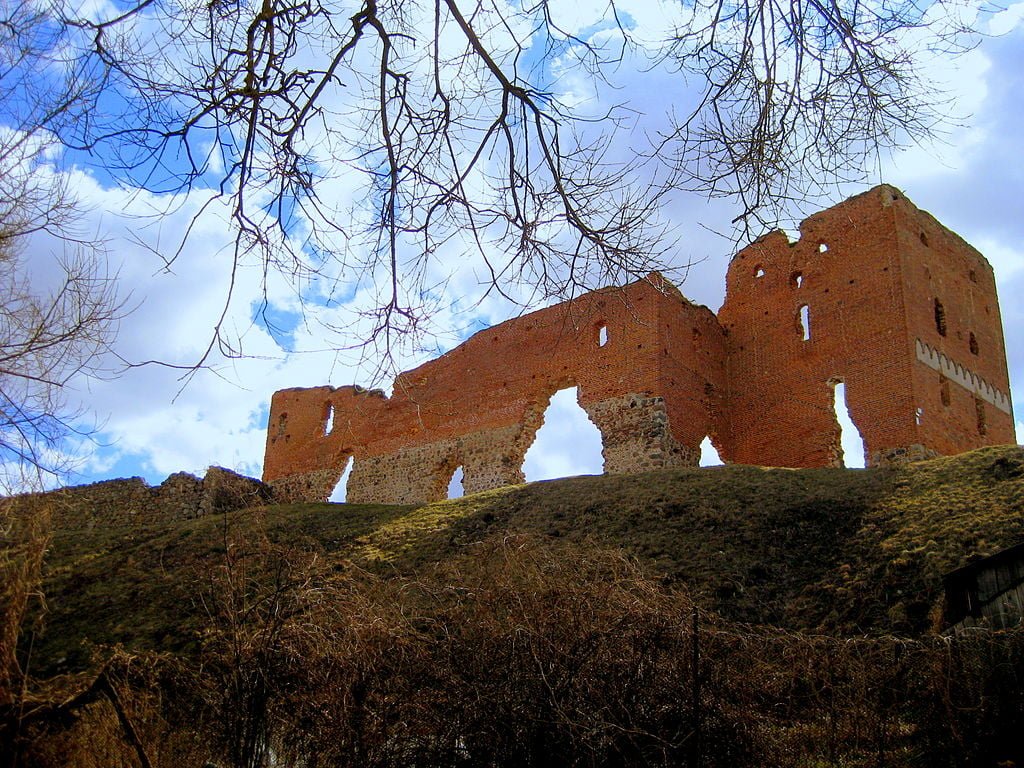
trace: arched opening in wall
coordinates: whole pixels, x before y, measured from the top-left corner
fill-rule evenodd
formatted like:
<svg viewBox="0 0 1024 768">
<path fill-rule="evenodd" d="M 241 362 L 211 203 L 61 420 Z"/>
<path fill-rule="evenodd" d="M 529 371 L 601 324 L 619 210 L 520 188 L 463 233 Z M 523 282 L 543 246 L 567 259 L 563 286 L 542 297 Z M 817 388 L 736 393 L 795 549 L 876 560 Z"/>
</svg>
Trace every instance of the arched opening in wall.
<svg viewBox="0 0 1024 768">
<path fill-rule="evenodd" d="M 603 347 L 607 344 L 609 339 L 607 326 L 603 323 L 598 326 L 597 332 L 597 336 L 598 346 Z"/>
<path fill-rule="evenodd" d="M 601 474 L 603 470 L 602 443 L 601 433 L 578 403 L 578 392 L 576 386 L 558 391 L 552 396 L 543 416 L 543 422 L 524 458 L 523 469 L 527 482 L 584 474 Z"/>
<path fill-rule="evenodd" d="M 462 465 L 458 465 L 453 472 L 447 487 L 447 499 L 461 498 L 465 494 L 464 485 L 464 470 Z"/>
<path fill-rule="evenodd" d="M 845 383 L 841 380 L 831 380 L 831 384 L 833 388 L 833 412 L 840 429 L 840 460 L 845 468 L 865 468 L 865 461 L 866 447 L 860 432 L 853 421 L 847 405 L 845 390 Z"/>
<path fill-rule="evenodd" d="M 699 466 L 703 467 L 718 466 L 725 464 L 721 459 L 719 454 L 712 442 L 710 436 L 706 436 L 700 444 L 700 453 Z"/>
<path fill-rule="evenodd" d="M 325 436 L 332 433 L 334 426 L 334 408 L 332 404 L 328 403 L 326 405 L 326 414 L 324 424 L 323 433 Z"/>
<path fill-rule="evenodd" d="M 344 470 L 328 500 L 335 503 L 344 503 L 347 498 L 347 485 L 354 463 L 354 459 L 350 456 L 346 461 Z"/>
</svg>

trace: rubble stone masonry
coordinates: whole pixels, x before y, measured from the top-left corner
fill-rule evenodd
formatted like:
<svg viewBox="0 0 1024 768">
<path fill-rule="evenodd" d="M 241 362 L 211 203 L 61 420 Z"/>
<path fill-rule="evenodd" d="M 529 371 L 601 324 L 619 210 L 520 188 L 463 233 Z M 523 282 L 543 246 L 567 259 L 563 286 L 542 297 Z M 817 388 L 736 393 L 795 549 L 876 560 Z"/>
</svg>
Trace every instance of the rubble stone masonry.
<svg viewBox="0 0 1024 768">
<path fill-rule="evenodd" d="M 396 377 L 393 396 L 352 386 L 280 390 L 272 399 L 263 477 L 280 499 L 323 500 L 332 492 L 350 458 L 354 461 L 346 492 L 350 502 L 411 503 L 442 499 L 455 469 L 462 466 L 466 493 L 523 482 L 522 463 L 554 392 L 575 385 L 579 403 L 602 434 L 605 473 L 629 473 L 664 467 L 697 465 L 701 440 L 709 436 L 725 461 L 791 467 L 841 465 L 840 430 L 833 405 L 834 387 L 843 382 L 850 413 L 863 438 L 869 466 L 1015 441 L 1007 368 L 993 272 L 982 255 L 886 184 L 804 220 L 796 243 L 775 231 L 736 253 L 728 270 L 726 299 L 718 314 L 691 303 L 657 273 L 624 287 L 600 290 L 483 330 L 443 356 Z"/>
<path fill-rule="evenodd" d="M 182 520 L 245 509 L 269 503 L 272 489 L 259 481 L 220 467 L 210 466 L 202 479 L 185 472 L 174 473 L 158 486 L 150 486 L 140 477 L 103 481 L 46 492 L 0 498 L 0 514 L 12 511 L 45 509 L 49 512 L 54 528 L 64 530 L 90 529 L 96 526 L 136 526 L 162 521 Z"/>
</svg>

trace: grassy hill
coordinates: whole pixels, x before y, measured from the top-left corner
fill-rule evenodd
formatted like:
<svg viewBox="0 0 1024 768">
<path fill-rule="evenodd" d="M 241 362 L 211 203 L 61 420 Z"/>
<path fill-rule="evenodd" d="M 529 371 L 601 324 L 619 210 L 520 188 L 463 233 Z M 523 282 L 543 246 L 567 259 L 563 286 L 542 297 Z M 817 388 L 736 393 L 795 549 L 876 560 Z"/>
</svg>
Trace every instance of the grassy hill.
<svg viewBox="0 0 1024 768">
<path fill-rule="evenodd" d="M 187 651 L 200 637 L 207 615 L 201 595 L 232 546 L 256 539 L 316 553 L 326 563 L 355 564 L 379 574 L 415 574 L 437 563 L 458 563 L 463 572 L 474 567 L 479 544 L 522 535 L 547 546 L 621 551 L 669 585 L 684 583 L 705 606 L 732 620 L 827 633 L 892 632 L 918 634 L 935 627 L 941 607 L 941 575 L 967 562 L 1024 540 L 1024 448 L 998 447 L 891 469 L 855 470 L 794 470 L 736 466 L 651 472 L 633 476 L 580 477 L 504 488 L 459 499 L 418 506 L 319 504 L 284 505 L 176 522 L 54 530 L 44 566 L 45 628 L 34 649 L 36 671 L 70 671 L 86 667 L 92 645 L 122 644 L 133 650 Z"/>
</svg>

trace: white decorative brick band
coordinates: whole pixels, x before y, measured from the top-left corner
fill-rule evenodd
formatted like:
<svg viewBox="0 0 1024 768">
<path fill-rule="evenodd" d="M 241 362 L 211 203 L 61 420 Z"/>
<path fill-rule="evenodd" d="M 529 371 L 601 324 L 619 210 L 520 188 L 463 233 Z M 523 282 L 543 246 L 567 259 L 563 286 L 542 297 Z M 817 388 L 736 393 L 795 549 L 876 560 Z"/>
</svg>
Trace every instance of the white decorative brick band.
<svg viewBox="0 0 1024 768">
<path fill-rule="evenodd" d="M 1008 414 L 1013 414 L 1008 396 L 962 365 L 952 360 L 920 339 L 916 339 L 916 357 L 920 362 L 937 371 L 950 380 L 958 384 L 982 399 Z"/>
</svg>

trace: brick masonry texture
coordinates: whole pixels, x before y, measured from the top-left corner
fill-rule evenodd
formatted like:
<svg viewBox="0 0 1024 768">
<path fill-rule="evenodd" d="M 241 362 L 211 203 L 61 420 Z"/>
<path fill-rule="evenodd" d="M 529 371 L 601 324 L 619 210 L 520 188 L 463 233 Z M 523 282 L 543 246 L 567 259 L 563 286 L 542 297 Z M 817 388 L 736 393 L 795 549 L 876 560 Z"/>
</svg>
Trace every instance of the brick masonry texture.
<svg viewBox="0 0 1024 768">
<path fill-rule="evenodd" d="M 778 231 L 761 238 L 734 255 L 728 271 L 726 299 L 718 314 L 690 302 L 658 273 L 624 287 L 603 289 L 483 330 L 446 354 L 396 378 L 393 395 L 351 386 L 280 390 L 272 398 L 263 477 L 280 499 L 324 500 L 353 459 L 346 495 L 350 502 L 413 503 L 444 498 L 452 474 L 461 466 L 467 493 L 523 482 L 522 463 L 554 392 L 578 386 L 578 402 L 601 432 L 605 473 L 626 473 L 698 463 L 700 441 L 709 436 L 724 461 L 787 467 L 837 466 L 842 464 L 833 388 L 843 382 L 849 411 L 862 436 L 869 466 L 948 454 L 1015 440 L 1003 339 L 993 271 L 983 256 L 889 185 L 882 185 L 804 220 L 795 243 Z"/>
</svg>

